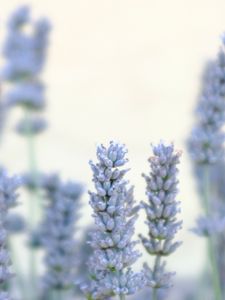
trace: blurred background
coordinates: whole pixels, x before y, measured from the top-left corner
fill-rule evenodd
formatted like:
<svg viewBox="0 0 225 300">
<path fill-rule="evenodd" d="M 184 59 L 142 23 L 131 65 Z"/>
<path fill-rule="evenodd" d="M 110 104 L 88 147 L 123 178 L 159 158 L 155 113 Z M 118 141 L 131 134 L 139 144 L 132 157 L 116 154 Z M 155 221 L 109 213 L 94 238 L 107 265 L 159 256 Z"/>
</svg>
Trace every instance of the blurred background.
<svg viewBox="0 0 225 300">
<path fill-rule="evenodd" d="M 148 172 L 147 160 L 151 153 L 150 143 L 157 143 L 160 139 L 174 142 L 177 148 L 184 152 L 180 169 L 180 191 L 179 198 L 182 203 L 181 217 L 184 221 L 183 231 L 178 236 L 185 243 L 169 260 L 170 269 L 177 271 L 178 278 L 183 276 L 197 278 L 205 260 L 203 240 L 190 232 L 196 218 L 200 212 L 200 207 L 190 163 L 185 144 L 194 120 L 193 113 L 198 94 L 203 67 L 208 59 L 216 56 L 220 43 L 220 36 L 225 28 L 225 2 L 217 0 L 212 1 L 206 0 L 190 1 L 173 0 L 169 1 L 157 0 L 79 0 L 73 1 L 35 0 L 24 3 L 31 5 L 33 15 L 46 16 L 51 20 L 53 28 L 46 67 L 42 77 L 47 87 L 48 108 L 46 114 L 50 129 L 38 138 L 38 167 L 44 171 L 59 171 L 66 178 L 74 178 L 84 183 L 87 190 L 92 188 L 90 168 L 87 161 L 95 158 L 95 148 L 98 143 L 105 143 L 112 139 L 126 144 L 129 150 L 130 168 L 130 182 L 135 185 L 135 196 L 137 201 L 145 199 L 145 182 L 141 176 L 141 172 Z M 23 139 L 14 133 L 12 129 L 17 112 L 13 112 L 10 117 L 0 153 L 0 160 L 14 173 L 26 168 L 26 146 Z M 9 15 L 16 7 L 24 2 L 16 0 L 0 0 L 0 48 L 5 35 L 5 23 Z M 83 209 L 84 214 L 80 223 L 87 224 L 91 219 L 91 209 Z M 138 220 L 137 233 L 146 230 L 142 216 Z M 85 207 L 89 204 L 87 191 L 83 198 Z"/>
</svg>

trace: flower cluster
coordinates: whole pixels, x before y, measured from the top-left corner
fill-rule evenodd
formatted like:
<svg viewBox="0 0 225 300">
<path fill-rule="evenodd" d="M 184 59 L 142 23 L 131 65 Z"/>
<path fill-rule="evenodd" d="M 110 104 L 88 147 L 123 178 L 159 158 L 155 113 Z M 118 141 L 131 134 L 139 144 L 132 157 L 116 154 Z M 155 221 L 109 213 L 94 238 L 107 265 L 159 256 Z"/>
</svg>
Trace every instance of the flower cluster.
<svg viewBox="0 0 225 300">
<path fill-rule="evenodd" d="M 36 118 L 29 117 L 21 119 L 17 125 L 16 128 L 17 133 L 22 135 L 26 135 L 31 133 L 36 135 L 43 132 L 46 128 L 47 127 L 47 123 L 45 119 L 39 116 L 35 117 Z"/>
<path fill-rule="evenodd" d="M 20 105 L 21 106 L 31 110 L 37 110 L 35 111 L 41 110 L 45 107 L 44 90 L 44 86 L 41 84 L 37 82 L 23 82 L 21 83 L 15 84 L 14 88 L 7 93 L 7 104 L 10 106 Z"/>
<path fill-rule="evenodd" d="M 188 147 L 194 161 L 200 164 L 212 164 L 220 160 L 224 153 L 223 145 L 225 140 L 225 135 L 222 130 L 222 128 L 225 122 L 225 103 L 224 99 L 225 95 L 225 57 L 224 46 L 220 51 L 216 60 L 209 63 L 206 68 L 203 78 L 203 85 L 198 106 L 196 112 L 198 122 L 193 130 L 190 138 L 188 142 Z"/>
<path fill-rule="evenodd" d="M 28 6 L 20 6 L 11 17 L 8 24 L 8 32 L 3 52 L 6 60 L 4 68 L 1 75 L 3 80 L 12 82 L 12 84 L 10 88 L 4 96 L 5 102 L 8 107 L 21 106 L 28 112 L 26 115 L 26 120 L 22 120 L 17 127 L 17 131 L 21 134 L 36 134 L 41 132 L 45 129 L 46 125 L 44 120 L 38 116 L 38 112 L 42 111 L 46 107 L 45 93 L 45 89 L 39 78 L 39 75 L 43 68 L 45 60 L 48 41 L 48 35 L 50 28 L 49 22 L 45 19 L 40 19 L 33 23 L 30 17 L 30 11 Z M 24 28 L 29 27 L 31 32 L 27 32 Z"/>
<path fill-rule="evenodd" d="M 97 153 L 98 163 L 94 164 L 91 160 L 90 164 L 93 172 L 93 181 L 97 192 L 90 192 L 90 203 L 94 212 L 95 228 L 91 234 L 91 239 L 90 243 L 93 249 L 93 252 L 88 263 L 88 267 L 91 278 L 90 282 L 81 286 L 84 293 L 93 299 L 105 299 L 112 296 L 118 295 L 122 297 L 125 295 L 134 294 L 143 286 L 145 281 L 142 273 L 134 273 L 131 269 L 132 264 L 137 260 L 140 255 L 135 249 L 136 242 L 131 240 L 134 233 L 134 225 L 138 215 L 134 215 L 134 208 L 133 189 L 128 187 L 128 182 L 123 177 L 127 173 L 128 169 L 120 169 L 127 163 L 126 152 L 127 152 L 124 146 L 111 141 L 108 147 L 101 145 L 97 148 Z"/>
<path fill-rule="evenodd" d="M 12 15 L 8 23 L 8 33 L 7 38 L 4 45 L 3 54 L 7 61 L 2 73 L 2 77 L 6 80 L 14 81 L 23 80 L 36 76 L 42 69 L 45 58 L 46 47 L 47 43 L 47 38 L 48 32 L 50 28 L 48 21 L 45 19 L 41 19 L 33 24 L 31 24 L 30 14 L 30 10 L 28 6 L 20 6 Z M 29 35 L 24 29 L 26 25 L 33 25 L 32 27 L 32 31 Z"/>
<path fill-rule="evenodd" d="M 177 174 L 178 173 L 177 164 L 179 164 L 180 152 L 174 152 L 174 145 L 166 145 L 162 143 L 158 145 L 153 147 L 154 156 L 149 159 L 151 171 L 149 176 L 144 175 L 147 183 L 146 195 L 148 196 L 148 203 L 143 202 L 142 204 L 145 210 L 147 217 L 146 223 L 148 226 L 148 237 L 140 236 L 143 245 L 148 253 L 156 257 L 155 265 L 152 269 L 145 264 L 145 270 L 149 285 L 154 288 L 167 288 L 170 284 L 170 278 L 174 273 L 165 273 L 165 262 L 160 261 L 162 257 L 167 256 L 174 252 L 181 243 L 173 240 L 178 230 L 181 228 L 182 222 L 177 220 L 177 215 L 180 211 L 180 202 L 176 201 L 178 183 Z"/>
<path fill-rule="evenodd" d="M 41 241 L 46 253 L 45 258 L 46 268 L 46 272 L 43 279 L 43 283 L 46 290 L 63 289 L 72 288 L 75 280 L 76 268 L 78 259 L 77 258 L 77 251 L 78 247 L 74 236 L 76 232 L 76 227 L 79 216 L 79 210 L 81 206 L 80 199 L 83 189 L 81 185 L 75 182 L 69 181 L 63 183 L 57 175 L 46 176 L 44 183 L 44 188 L 46 192 L 47 206 L 46 206 L 44 219 L 41 228 Z"/>
<path fill-rule="evenodd" d="M 6 221 L 8 214 L 9 209 L 15 206 L 17 201 L 18 194 L 17 193 L 17 189 L 20 183 L 17 177 L 9 177 L 5 172 L 1 172 L 0 177 L 0 258 L 1 256 L 0 263 L 0 267 L 1 271 L 0 276 L 0 300 L 6 300 L 10 299 L 8 294 L 4 289 L 12 275 L 10 267 L 11 263 L 10 258 L 7 247 L 7 238 Z"/>
</svg>

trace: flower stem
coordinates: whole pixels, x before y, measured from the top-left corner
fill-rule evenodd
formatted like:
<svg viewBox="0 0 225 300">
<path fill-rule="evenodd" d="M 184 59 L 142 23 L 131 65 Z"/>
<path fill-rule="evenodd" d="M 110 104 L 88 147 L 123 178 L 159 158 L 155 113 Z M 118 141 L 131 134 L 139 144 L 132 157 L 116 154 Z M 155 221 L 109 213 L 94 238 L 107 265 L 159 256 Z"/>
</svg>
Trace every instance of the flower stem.
<svg viewBox="0 0 225 300">
<path fill-rule="evenodd" d="M 32 181 L 35 183 L 37 180 L 37 168 L 36 159 L 35 144 L 34 135 L 29 130 L 29 118 L 30 114 L 29 110 L 25 110 L 25 115 L 27 122 L 28 129 L 26 135 L 27 139 L 28 159 L 28 166 L 29 174 L 32 178 Z M 38 212 L 36 208 L 38 207 L 37 200 L 38 202 L 37 195 L 38 191 L 34 183 L 34 187 L 33 189 L 29 191 L 29 228 L 30 234 L 31 234 L 37 223 L 37 212 Z M 31 246 L 30 250 L 29 265 L 30 271 L 29 269 L 30 275 L 30 286 L 32 295 L 32 299 L 35 300 L 37 292 L 36 287 L 37 268 L 36 261 L 36 251 Z"/>
<path fill-rule="evenodd" d="M 160 255 L 156 255 L 153 269 L 153 274 L 154 274 L 157 268 L 157 267 L 160 263 L 161 257 Z M 157 295 L 157 291 L 158 289 L 153 287 L 152 290 L 152 300 L 156 300 L 158 299 Z"/>
<path fill-rule="evenodd" d="M 63 300 L 64 299 L 62 290 L 58 289 L 56 291 L 56 289 L 52 291 L 52 300 Z"/>
<path fill-rule="evenodd" d="M 152 293 L 152 300 L 157 300 L 157 289 L 155 288 L 153 288 Z"/>
<path fill-rule="evenodd" d="M 13 262 L 13 266 L 16 274 L 15 279 L 15 281 L 22 295 L 24 300 L 26 300 L 30 297 L 27 296 L 27 292 L 25 283 L 23 278 L 23 274 L 21 274 L 21 267 L 20 262 L 18 258 L 17 254 L 15 250 L 15 248 L 12 242 L 12 238 L 9 238 L 8 241 L 8 248 L 10 249 L 11 257 Z"/>
<path fill-rule="evenodd" d="M 121 300 L 125 300 L 125 295 L 120 295 L 119 298 Z"/>
<path fill-rule="evenodd" d="M 207 239 L 208 251 L 209 260 L 211 265 L 212 279 L 214 292 L 215 300 L 222 300 L 222 296 L 221 291 L 219 274 L 215 254 L 213 239 L 210 235 Z M 204 184 L 203 188 L 204 192 L 204 197 L 205 211 L 208 217 L 209 215 L 210 217 L 210 196 L 211 192 L 210 183 L 210 173 L 209 166 L 205 166 L 204 175 Z"/>
</svg>

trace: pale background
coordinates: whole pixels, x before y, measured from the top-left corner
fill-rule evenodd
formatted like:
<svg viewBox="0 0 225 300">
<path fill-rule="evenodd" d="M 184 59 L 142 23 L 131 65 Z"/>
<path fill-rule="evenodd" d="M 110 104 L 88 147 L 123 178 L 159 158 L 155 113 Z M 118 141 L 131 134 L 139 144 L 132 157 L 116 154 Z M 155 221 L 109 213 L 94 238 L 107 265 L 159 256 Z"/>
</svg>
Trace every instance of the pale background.
<svg viewBox="0 0 225 300">
<path fill-rule="evenodd" d="M 140 174 L 148 169 L 147 159 L 150 154 L 150 142 L 156 143 L 161 139 L 174 142 L 177 148 L 183 150 L 180 181 L 180 193 L 179 197 L 182 202 L 182 212 L 181 217 L 184 221 L 184 228 L 178 237 L 184 241 L 183 246 L 174 254 L 169 263 L 171 270 L 176 270 L 178 274 L 194 278 L 198 276 L 204 261 L 204 245 L 202 240 L 196 237 L 189 231 L 200 211 L 190 164 L 185 147 L 185 142 L 193 122 L 192 112 L 196 102 L 202 69 L 207 59 L 216 55 L 220 43 L 219 38 L 225 27 L 225 0 L 191 0 L 187 1 L 177 0 L 75 0 L 30 0 L 25 3 L 32 4 L 34 17 L 45 15 L 51 19 L 53 26 L 48 62 L 42 77 L 48 86 L 47 95 L 49 105 L 46 115 L 51 127 L 38 141 L 38 159 L 40 170 L 58 170 L 66 177 L 72 177 L 85 183 L 87 188 L 91 188 L 91 173 L 87 160 L 95 158 L 95 147 L 97 143 L 106 142 L 112 139 L 125 143 L 129 150 L 131 182 L 136 186 L 135 193 L 137 200 L 145 199 L 144 191 L 145 184 Z M 11 119 L 0 156 L 1 160 L 12 172 L 24 170 L 26 163 L 26 150 L 24 140 L 13 133 L 11 127 L 16 121 L 16 115 Z M 24 2 L 16 0 L 0 0 L 0 42 L 2 42 L 5 32 L 5 22 L 11 11 Z M 136 232 L 145 230 L 141 216 Z M 87 223 L 90 219 L 90 210 L 85 210 L 86 214 L 82 222 Z M 84 194 L 84 202 L 88 202 L 88 195 Z"/>
</svg>

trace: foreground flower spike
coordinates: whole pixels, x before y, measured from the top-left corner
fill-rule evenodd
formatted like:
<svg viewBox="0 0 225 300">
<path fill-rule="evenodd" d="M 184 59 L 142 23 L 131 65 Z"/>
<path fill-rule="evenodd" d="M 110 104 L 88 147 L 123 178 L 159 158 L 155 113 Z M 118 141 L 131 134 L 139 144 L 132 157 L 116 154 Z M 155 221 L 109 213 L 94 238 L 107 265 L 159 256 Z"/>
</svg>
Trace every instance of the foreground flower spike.
<svg viewBox="0 0 225 300">
<path fill-rule="evenodd" d="M 41 230 L 41 238 L 45 253 L 45 258 L 46 272 L 43 279 L 44 289 L 51 293 L 62 293 L 67 290 L 73 290 L 76 273 L 76 268 L 78 264 L 78 259 L 77 255 L 78 249 L 77 242 L 74 235 L 75 235 L 77 227 L 81 205 L 80 201 L 83 188 L 80 184 L 70 181 L 63 183 L 57 175 L 47 176 L 44 182 L 44 186 L 48 203 L 45 211 L 45 215 Z"/>
<path fill-rule="evenodd" d="M 1 172 L 0 177 L 0 254 L 1 252 L 0 267 L 1 271 L 0 276 L 0 300 L 9 300 L 11 299 L 7 291 L 4 290 L 7 285 L 9 280 L 13 276 L 10 268 L 11 264 L 10 257 L 7 247 L 7 238 L 6 221 L 8 214 L 9 209 L 17 204 L 17 189 L 19 186 L 19 181 L 17 177 L 9 177 L 5 172 Z"/>
<path fill-rule="evenodd" d="M 93 181 L 97 192 L 90 192 L 90 204 L 94 210 L 95 227 L 91 235 L 91 239 L 90 243 L 93 249 L 93 253 L 88 263 L 88 267 L 91 281 L 81 287 L 88 299 L 107 299 L 117 295 L 124 300 L 126 295 L 135 294 L 145 283 L 143 273 L 134 273 L 131 269 L 132 264 L 139 258 L 140 254 L 135 249 L 136 242 L 132 241 L 132 237 L 134 233 L 134 224 L 137 218 L 137 214 L 134 215 L 133 204 L 134 204 L 133 195 L 133 189 L 128 187 L 128 182 L 123 177 L 127 173 L 127 169 L 121 168 L 128 162 L 126 155 L 127 151 L 123 145 L 111 141 L 108 147 L 101 145 L 97 148 L 97 155 L 98 161 L 95 165 L 91 160 L 90 164 L 93 172 Z"/>
<path fill-rule="evenodd" d="M 163 288 L 168 288 L 171 284 L 171 278 L 175 273 L 167 273 L 165 270 L 165 263 L 161 258 L 169 255 L 174 252 L 181 242 L 173 241 L 178 230 L 181 228 L 182 222 L 177 220 L 177 215 L 180 211 L 180 203 L 176 199 L 178 191 L 177 187 L 178 183 L 177 175 L 178 171 L 177 166 L 179 164 L 180 156 L 180 152 L 176 152 L 173 145 L 166 145 L 161 143 L 158 145 L 153 147 L 154 156 L 149 159 L 151 171 L 149 176 L 143 175 L 147 183 L 147 188 L 146 193 L 148 197 L 148 203 L 141 203 L 146 212 L 147 218 L 146 224 L 148 225 L 148 237 L 140 236 L 143 245 L 149 254 L 155 256 L 154 266 L 151 268 L 146 264 L 144 265 L 149 287 L 152 287 L 153 293 L 152 300 L 157 299 L 157 290 Z"/>
</svg>

